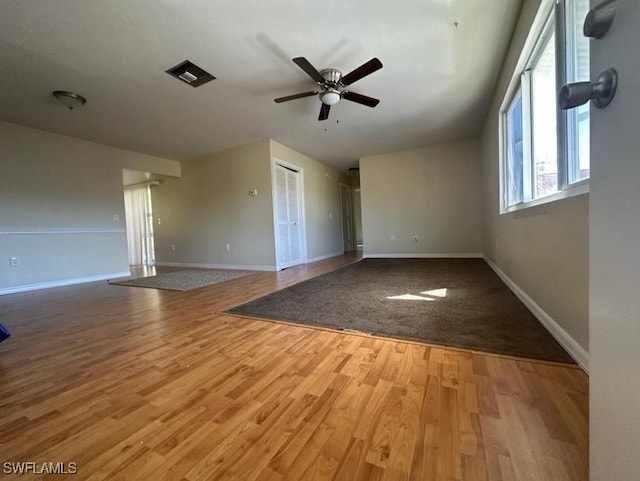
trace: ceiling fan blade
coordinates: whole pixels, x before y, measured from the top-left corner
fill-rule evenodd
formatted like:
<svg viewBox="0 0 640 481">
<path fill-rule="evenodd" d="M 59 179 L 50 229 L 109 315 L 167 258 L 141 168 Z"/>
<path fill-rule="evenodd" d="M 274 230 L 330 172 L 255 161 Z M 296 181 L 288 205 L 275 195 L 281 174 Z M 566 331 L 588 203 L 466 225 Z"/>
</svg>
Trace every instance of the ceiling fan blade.
<svg viewBox="0 0 640 481">
<path fill-rule="evenodd" d="M 381 62 L 378 58 L 374 58 L 342 77 L 341 82 L 345 86 L 349 85 L 374 72 L 382 68 L 383 66 Z"/>
<path fill-rule="evenodd" d="M 312 96 L 318 94 L 318 92 L 316 91 L 311 91 L 309 92 L 301 93 L 287 96 L 274 99 L 274 102 L 279 103 L 280 103 L 301 98 Z"/>
<path fill-rule="evenodd" d="M 374 98 L 353 92 L 347 91 L 342 92 L 342 97 L 347 100 L 362 104 L 372 108 L 376 106 L 381 100 Z"/>
<path fill-rule="evenodd" d="M 322 103 L 318 119 L 320 121 L 326 120 L 328 118 L 331 106 L 326 104 Z"/>
<path fill-rule="evenodd" d="M 324 84 L 325 80 L 315 67 L 304 57 L 297 57 L 292 59 L 294 63 L 295 63 L 303 70 L 316 82 L 320 84 Z"/>
</svg>

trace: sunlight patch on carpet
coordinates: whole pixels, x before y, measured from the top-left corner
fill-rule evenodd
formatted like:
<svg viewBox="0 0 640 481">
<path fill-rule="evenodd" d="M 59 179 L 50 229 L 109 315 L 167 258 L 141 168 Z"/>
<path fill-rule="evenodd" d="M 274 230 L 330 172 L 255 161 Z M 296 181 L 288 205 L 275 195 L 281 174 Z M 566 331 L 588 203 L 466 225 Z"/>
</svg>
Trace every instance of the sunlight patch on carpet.
<svg viewBox="0 0 640 481">
<path fill-rule="evenodd" d="M 443 298 L 447 296 L 447 288 L 440 288 L 442 289 L 437 289 L 426 291 L 421 292 L 421 294 L 438 297 Z"/>
<path fill-rule="evenodd" d="M 446 287 L 441 289 L 435 289 L 421 292 L 422 296 L 408 293 L 402 295 L 390 296 L 386 297 L 386 299 L 393 300 L 412 300 L 431 301 L 435 301 L 434 297 L 442 298 L 446 297 L 447 293 Z M 423 297 L 425 296 L 433 296 L 431 297 Z"/>
<path fill-rule="evenodd" d="M 432 298 L 426 297 L 410 294 L 408 293 L 406 294 L 394 296 L 389 296 L 385 299 L 394 300 L 413 300 L 432 301 L 436 301 Z"/>
</svg>

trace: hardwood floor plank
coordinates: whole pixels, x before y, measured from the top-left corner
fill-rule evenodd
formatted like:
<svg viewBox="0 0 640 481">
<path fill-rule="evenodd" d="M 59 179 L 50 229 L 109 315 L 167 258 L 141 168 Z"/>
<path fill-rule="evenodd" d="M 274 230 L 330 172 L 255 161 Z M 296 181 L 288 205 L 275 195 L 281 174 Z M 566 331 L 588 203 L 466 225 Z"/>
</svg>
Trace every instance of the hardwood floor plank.
<svg viewBox="0 0 640 481">
<path fill-rule="evenodd" d="M 390 454 L 387 465 L 388 467 L 386 475 L 386 479 L 409 479 L 412 466 L 412 459 L 416 444 L 420 427 L 420 409 L 422 404 L 423 390 L 423 386 L 409 385 L 406 390 L 406 394 L 402 399 L 402 409 L 395 421 L 397 427 L 395 430 L 395 435 L 391 444 Z"/>
<path fill-rule="evenodd" d="M 391 454 L 393 440 L 399 426 L 398 419 L 402 410 L 402 402 L 407 392 L 406 388 L 393 385 L 392 384 L 379 408 L 380 415 L 376 417 L 371 424 L 370 445 L 366 458 L 366 462 L 384 469 L 388 468 L 388 461 Z"/>
<path fill-rule="evenodd" d="M 349 445 L 347 447 L 341 464 L 338 468 L 333 479 L 335 481 L 366 481 L 368 480 L 366 467 L 367 469 L 370 465 L 366 464 L 365 457 L 369 447 L 366 441 L 352 437 L 349 441 Z"/>
<path fill-rule="evenodd" d="M 292 466 L 296 461 L 301 452 L 306 451 L 309 440 L 323 421 L 331 406 L 337 397 L 338 392 L 328 389 L 319 397 L 307 394 L 298 400 L 304 407 L 302 422 L 299 423 L 288 438 L 286 443 L 277 451 L 270 461 L 269 466 L 286 477 L 290 475 L 290 470 Z"/>
<path fill-rule="evenodd" d="M 164 455 L 166 462 L 163 466 L 159 467 L 148 479 L 156 479 L 165 481 L 174 480 L 186 480 L 185 476 L 216 446 L 215 440 L 211 440 L 211 432 L 215 431 L 219 428 L 219 424 L 213 421 L 208 421 L 202 424 L 197 425 L 195 430 L 184 438 Z"/>
<path fill-rule="evenodd" d="M 324 480 L 499 481 L 585 481 L 588 476 L 588 377 L 576 367 L 383 338 L 229 315 L 223 310 L 354 261 L 355 256 L 342 256 L 276 273 L 258 272 L 224 283 L 186 292 L 161 291 L 95 283 L 0 296 L 0 313 L 8 316 L 12 337 L 0 346 L 0 462 L 77 462 L 79 479 L 194 481 L 213 479 L 246 481 L 320 479 Z"/>
</svg>

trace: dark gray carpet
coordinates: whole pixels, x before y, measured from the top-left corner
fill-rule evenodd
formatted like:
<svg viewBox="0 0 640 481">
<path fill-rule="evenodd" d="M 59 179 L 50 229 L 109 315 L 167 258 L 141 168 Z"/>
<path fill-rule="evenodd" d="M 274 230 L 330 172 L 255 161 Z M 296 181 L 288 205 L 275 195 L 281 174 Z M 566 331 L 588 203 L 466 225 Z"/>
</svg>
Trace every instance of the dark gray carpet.
<svg viewBox="0 0 640 481">
<path fill-rule="evenodd" d="M 231 309 L 229 313 L 353 331 L 529 358 L 573 363 L 572 359 L 482 259 L 366 259 L 335 271 L 303 282 Z"/>
<path fill-rule="evenodd" d="M 247 272 L 230 271 L 222 270 L 183 270 L 159 274 L 158 275 L 124 280 L 110 280 L 108 284 L 118 285 L 161 289 L 181 291 L 186 291 L 229 280 L 244 276 L 248 274 Z"/>
</svg>

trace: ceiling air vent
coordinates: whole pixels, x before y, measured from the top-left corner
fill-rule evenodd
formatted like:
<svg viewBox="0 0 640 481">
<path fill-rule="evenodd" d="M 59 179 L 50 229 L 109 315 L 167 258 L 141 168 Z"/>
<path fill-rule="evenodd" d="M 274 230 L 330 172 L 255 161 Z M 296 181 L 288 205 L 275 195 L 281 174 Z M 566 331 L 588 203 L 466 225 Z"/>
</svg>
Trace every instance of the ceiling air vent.
<svg viewBox="0 0 640 481">
<path fill-rule="evenodd" d="M 188 60 L 185 61 L 166 71 L 168 73 L 173 76 L 194 87 L 197 87 L 216 78 L 212 75 Z"/>
</svg>

